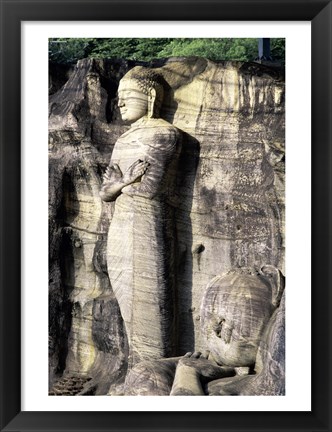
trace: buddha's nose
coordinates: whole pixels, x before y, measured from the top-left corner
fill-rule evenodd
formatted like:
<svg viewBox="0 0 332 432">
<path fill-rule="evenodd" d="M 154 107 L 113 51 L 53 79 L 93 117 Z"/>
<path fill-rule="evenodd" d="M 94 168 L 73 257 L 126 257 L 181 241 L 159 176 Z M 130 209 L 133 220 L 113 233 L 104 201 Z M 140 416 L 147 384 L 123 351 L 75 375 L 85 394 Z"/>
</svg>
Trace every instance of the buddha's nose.
<svg viewBox="0 0 332 432">
<path fill-rule="evenodd" d="M 125 104 L 123 99 L 119 99 L 118 102 L 118 107 L 123 107 Z"/>
</svg>

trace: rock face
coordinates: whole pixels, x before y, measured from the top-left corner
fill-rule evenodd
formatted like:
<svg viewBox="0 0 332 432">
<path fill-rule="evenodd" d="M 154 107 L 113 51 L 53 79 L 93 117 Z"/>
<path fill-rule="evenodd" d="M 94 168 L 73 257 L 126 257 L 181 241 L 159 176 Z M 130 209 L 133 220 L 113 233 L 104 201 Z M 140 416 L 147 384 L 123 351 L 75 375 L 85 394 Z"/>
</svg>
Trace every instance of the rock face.
<svg viewBox="0 0 332 432">
<path fill-rule="evenodd" d="M 255 374 L 212 381 L 206 385 L 206 393 L 210 395 L 259 395 L 276 396 L 285 395 L 285 294 L 283 294 L 281 299 L 280 306 L 275 310 L 265 330 L 258 350 L 255 367 Z"/>
<path fill-rule="evenodd" d="M 201 306 L 202 326 L 202 335 L 211 354 L 217 363 L 230 366 L 255 366 L 257 350 L 262 339 L 263 333 L 275 309 L 279 306 L 280 300 L 284 287 L 278 270 L 268 265 L 268 274 L 265 273 L 265 267 L 260 271 L 256 271 L 250 268 L 240 268 L 231 270 L 225 275 L 214 278 L 206 289 Z"/>
<path fill-rule="evenodd" d="M 180 131 L 182 144 L 176 171 L 174 187 L 169 202 L 174 233 L 174 246 L 158 248 L 149 253 L 150 248 L 142 250 L 143 265 L 150 267 L 149 261 L 156 252 L 167 255 L 168 247 L 174 248 L 171 278 L 175 278 L 173 309 L 165 312 L 175 316 L 175 345 L 172 355 L 182 355 L 189 351 L 202 350 L 206 345 L 201 327 L 201 306 L 206 287 L 216 276 L 235 268 L 271 265 L 284 271 L 284 81 L 279 72 L 254 63 L 221 62 L 215 63 L 199 58 L 174 58 L 143 65 L 152 68 L 163 77 L 166 83 L 160 117 Z M 88 383 L 87 394 L 105 394 L 122 383 L 127 372 L 129 349 L 126 324 L 108 270 L 107 243 L 125 235 L 130 226 L 130 214 L 123 219 L 123 227 L 117 226 L 111 238 L 107 235 L 114 211 L 114 202 L 102 202 L 99 194 L 107 166 L 116 155 L 115 143 L 130 128 L 121 118 L 117 102 L 118 82 L 136 64 L 132 62 L 103 60 L 83 60 L 78 62 L 67 82 L 49 99 L 49 225 L 50 241 L 49 258 L 50 387 L 64 374 L 69 376 L 84 375 Z M 154 222 L 141 219 L 140 233 L 148 232 Z M 149 212 L 149 217 L 158 219 L 158 213 Z"/>
</svg>

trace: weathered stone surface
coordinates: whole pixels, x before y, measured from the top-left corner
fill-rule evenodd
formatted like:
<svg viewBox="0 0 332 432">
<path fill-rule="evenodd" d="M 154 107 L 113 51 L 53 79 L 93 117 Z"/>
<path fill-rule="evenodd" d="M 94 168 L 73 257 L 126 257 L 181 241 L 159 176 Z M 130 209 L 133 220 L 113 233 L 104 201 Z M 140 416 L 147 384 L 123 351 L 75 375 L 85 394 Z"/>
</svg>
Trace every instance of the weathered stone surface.
<svg viewBox="0 0 332 432">
<path fill-rule="evenodd" d="M 50 178 L 50 304 L 50 325 L 51 357 L 50 386 L 55 376 L 65 369 L 70 373 L 83 374 L 95 369 L 95 365 L 102 362 L 100 357 L 104 357 L 103 366 L 100 370 L 106 375 L 108 384 L 113 381 L 111 373 L 117 364 L 119 367 L 118 374 L 124 373 L 126 369 L 126 339 L 118 306 L 112 292 L 107 274 L 106 257 L 106 243 L 109 218 L 103 209 L 99 196 L 100 182 L 100 169 L 95 149 L 86 142 L 78 147 L 66 145 L 61 150 L 50 155 L 50 170 L 55 173 Z M 106 305 L 102 310 L 104 325 L 103 334 L 98 336 L 97 322 L 101 320 L 97 305 L 102 303 Z M 97 338 L 111 338 L 114 343 L 101 349 Z M 117 347 L 117 353 L 113 350 Z"/>
<path fill-rule="evenodd" d="M 179 158 L 173 195 L 168 198 L 174 224 L 175 260 L 176 291 L 175 308 L 177 340 L 175 354 L 179 355 L 205 347 L 205 341 L 200 329 L 200 307 L 205 288 L 214 277 L 236 267 L 260 266 L 268 263 L 284 271 L 284 82 L 277 72 L 261 65 L 230 62 L 213 63 L 204 59 L 170 59 L 147 64 L 163 76 L 167 84 L 160 116 L 182 132 L 182 148 Z M 125 326 L 109 278 L 107 264 L 107 235 L 115 204 L 103 202 L 99 195 L 106 167 L 116 156 L 115 142 L 130 128 L 121 120 L 116 94 L 120 78 L 134 66 L 134 62 L 98 60 L 84 60 L 79 62 L 64 86 L 50 97 L 49 133 L 50 201 L 50 387 L 56 376 L 64 372 L 87 372 L 99 385 L 100 392 L 108 393 L 105 388 L 124 379 L 128 354 Z M 112 241 L 128 235 L 132 213 L 128 210 L 123 219 L 125 225 L 121 232 L 116 228 Z M 143 232 L 156 223 L 142 218 L 139 230 Z M 142 250 L 142 263 L 150 267 L 147 249 Z M 156 248 L 149 254 L 159 253 L 167 255 L 167 251 Z M 149 211 L 149 218 L 157 218 L 159 214 Z M 108 345 L 106 334 L 113 341 Z M 121 254 L 129 258 L 123 249 Z M 141 238 L 136 239 L 141 247 Z"/>
<path fill-rule="evenodd" d="M 174 91 L 174 98 L 177 108 L 173 118 L 175 125 L 197 139 L 199 146 L 199 156 L 196 171 L 190 171 L 196 180 L 189 186 L 185 183 L 191 177 L 187 175 L 178 192 L 181 198 L 177 215 L 178 231 L 184 264 L 179 274 L 180 296 L 179 302 L 181 318 L 180 322 L 184 324 L 182 344 L 186 351 L 192 349 L 193 342 L 189 322 L 193 323 L 196 349 L 203 347 L 199 334 L 199 309 L 202 297 L 202 290 L 213 277 L 233 267 L 272 264 L 283 270 L 283 202 L 284 198 L 283 183 L 278 174 L 283 171 L 284 139 L 284 86 L 282 82 L 272 79 L 257 67 L 232 63 L 216 64 L 208 62 L 205 69 L 188 84 Z M 195 309 L 193 315 L 189 310 Z"/>
<path fill-rule="evenodd" d="M 166 396 L 170 395 L 174 379 L 175 372 L 179 358 L 166 358 L 168 359 L 163 359 L 148 361 L 143 361 L 135 365 L 129 372 L 122 390 L 122 395 L 133 396 L 137 395 L 142 396 L 146 395 L 149 396 Z"/>
<path fill-rule="evenodd" d="M 274 313 L 265 331 L 260 344 L 256 361 L 255 375 L 240 376 L 221 380 L 212 381 L 207 385 L 205 390 L 208 395 L 265 395 L 276 396 L 285 395 L 285 294 L 283 294 L 280 305 Z"/>
<path fill-rule="evenodd" d="M 252 268 L 233 269 L 225 275 L 214 278 L 205 291 L 201 307 L 202 325 L 201 332 L 211 356 L 219 364 L 234 366 L 255 366 L 257 350 L 266 326 L 279 302 L 284 288 L 279 271 L 269 266 L 267 274 L 264 270 L 259 271 Z"/>
<path fill-rule="evenodd" d="M 73 396 L 82 394 L 86 394 L 85 387 L 91 388 L 87 384 L 92 378 L 78 375 L 65 375 L 52 386 L 52 390 L 49 393 L 49 395 L 54 396 Z"/>
<path fill-rule="evenodd" d="M 270 265 L 262 271 L 252 269 L 237 269 L 215 278 L 207 288 L 202 301 L 202 333 L 205 338 L 208 350 L 204 356 L 201 352 L 189 353 L 182 357 L 140 363 L 129 371 L 122 392 L 127 395 L 169 395 L 173 396 L 198 395 L 285 395 L 285 300 L 283 275 Z"/>
</svg>

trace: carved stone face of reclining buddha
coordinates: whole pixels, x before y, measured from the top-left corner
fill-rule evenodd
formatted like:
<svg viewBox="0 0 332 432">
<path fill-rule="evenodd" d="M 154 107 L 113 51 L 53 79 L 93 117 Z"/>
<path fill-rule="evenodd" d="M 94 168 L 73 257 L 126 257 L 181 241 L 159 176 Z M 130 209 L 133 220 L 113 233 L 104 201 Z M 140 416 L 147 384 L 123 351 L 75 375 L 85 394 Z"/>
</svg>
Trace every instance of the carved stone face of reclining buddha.
<svg viewBox="0 0 332 432">
<path fill-rule="evenodd" d="M 235 272 L 222 277 L 215 278 L 208 288 L 203 300 L 201 312 L 202 316 L 202 329 L 210 354 L 217 363 L 232 366 L 252 366 L 255 362 L 257 351 L 264 329 L 274 310 L 272 288 L 268 281 L 259 274 L 243 274 Z"/>
<path fill-rule="evenodd" d="M 121 116 L 124 121 L 133 122 L 138 120 L 147 114 L 148 110 L 148 95 L 144 94 L 138 85 L 135 80 L 127 79 L 122 79 L 120 83 L 118 91 L 118 105 L 120 109 Z"/>
</svg>

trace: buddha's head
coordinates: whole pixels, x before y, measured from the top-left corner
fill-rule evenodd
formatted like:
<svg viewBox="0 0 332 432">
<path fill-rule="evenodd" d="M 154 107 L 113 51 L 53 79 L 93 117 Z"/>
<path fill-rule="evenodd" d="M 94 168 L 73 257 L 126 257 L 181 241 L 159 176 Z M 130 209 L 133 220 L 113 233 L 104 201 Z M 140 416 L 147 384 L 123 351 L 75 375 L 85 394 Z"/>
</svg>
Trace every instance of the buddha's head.
<svg viewBox="0 0 332 432">
<path fill-rule="evenodd" d="M 219 364 L 231 366 L 251 366 L 255 364 L 257 352 L 264 330 L 279 302 L 283 287 L 283 278 L 279 270 L 272 266 L 266 266 L 259 270 L 251 268 L 234 269 L 224 275 L 214 278 L 208 286 L 203 298 L 201 309 L 202 325 L 202 332 L 206 342 L 212 358 Z"/>
<path fill-rule="evenodd" d="M 161 75 L 151 69 L 145 68 L 141 66 L 137 66 L 132 69 L 121 79 L 118 91 L 118 106 L 119 106 L 122 119 L 129 122 L 134 122 L 145 116 L 152 118 L 153 117 L 158 117 L 163 97 L 164 85 L 164 81 Z"/>
</svg>

